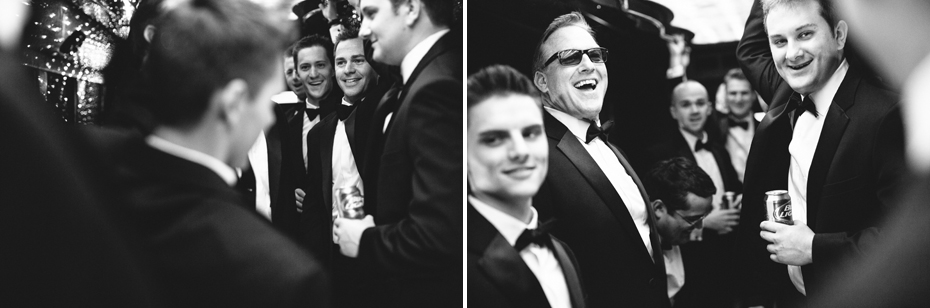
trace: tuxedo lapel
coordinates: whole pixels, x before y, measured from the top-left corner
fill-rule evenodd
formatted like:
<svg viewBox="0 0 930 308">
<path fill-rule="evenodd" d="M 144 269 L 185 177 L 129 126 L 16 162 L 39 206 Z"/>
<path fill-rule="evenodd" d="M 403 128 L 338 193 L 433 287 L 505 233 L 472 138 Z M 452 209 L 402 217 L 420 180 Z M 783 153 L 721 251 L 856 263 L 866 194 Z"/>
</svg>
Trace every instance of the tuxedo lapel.
<svg viewBox="0 0 930 308">
<path fill-rule="evenodd" d="M 573 308 L 580 308 L 584 307 L 584 295 L 581 283 L 578 274 L 578 269 L 576 269 L 562 242 L 550 236 L 550 239 L 553 244 L 552 249 L 560 264 L 566 283 L 569 293 L 571 302 Z"/>
<path fill-rule="evenodd" d="M 557 147 L 576 168 L 593 188 L 618 221 L 627 234 L 637 241 L 641 241 L 639 233 L 627 208 L 614 187 L 598 165 L 578 140 L 566 127 L 547 112 L 544 112 L 544 123 L 548 133 L 562 134 L 549 137 L 557 140 Z M 643 244 L 641 252 L 652 260 Z M 625 164 L 623 168 L 629 168 Z"/>
<path fill-rule="evenodd" d="M 529 268 L 519 254 L 487 220 L 469 204 L 468 209 L 469 250 L 481 254 L 477 264 L 481 271 L 489 281 L 500 289 L 502 294 L 516 307 L 550 307 L 546 296 L 536 277 Z"/>
<path fill-rule="evenodd" d="M 660 267 L 663 274 L 664 272 L 664 260 L 659 252 L 662 248 L 659 244 L 659 239 L 656 227 L 656 223 L 655 215 L 650 206 L 651 203 L 642 183 L 633 169 L 622 153 L 613 145 L 607 142 L 607 144 L 623 166 L 628 174 L 637 186 L 643 199 L 650 226 L 650 242 L 653 249 L 653 253 L 652 257 L 653 263 Z"/>
<path fill-rule="evenodd" d="M 327 120 L 332 120 L 325 123 L 318 123 L 318 125 L 323 125 L 320 129 L 321 136 L 320 149 L 321 156 L 320 158 L 322 175 L 321 173 L 324 206 L 332 205 L 333 178 L 332 173 L 332 165 L 333 147 L 335 132 L 337 125 L 337 117 L 327 117 Z"/>
<path fill-rule="evenodd" d="M 807 203 L 808 223 L 811 229 L 815 227 L 817 209 L 824 184 L 835 153 L 849 121 L 846 111 L 853 106 L 855 99 L 855 92 L 860 80 L 855 74 L 854 70 L 850 70 L 835 95 L 824 120 L 823 128 L 812 160 L 808 176 L 807 191 Z"/>
<path fill-rule="evenodd" d="M 695 145 L 691 144 L 688 144 L 686 139 L 682 136 L 679 129 L 675 135 L 675 141 L 677 145 L 676 148 L 678 152 L 679 156 L 684 157 L 688 159 L 693 162 L 696 162 L 696 159 L 692 150 Z"/>
</svg>

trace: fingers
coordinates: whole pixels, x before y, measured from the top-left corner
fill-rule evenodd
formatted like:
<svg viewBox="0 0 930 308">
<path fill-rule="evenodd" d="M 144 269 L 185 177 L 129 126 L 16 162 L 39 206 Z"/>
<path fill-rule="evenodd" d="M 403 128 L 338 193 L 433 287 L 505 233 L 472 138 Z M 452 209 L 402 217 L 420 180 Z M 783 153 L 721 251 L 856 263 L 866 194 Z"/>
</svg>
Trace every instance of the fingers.
<svg viewBox="0 0 930 308">
<path fill-rule="evenodd" d="M 786 225 L 770 221 L 764 221 L 760 223 L 760 228 L 765 231 L 774 232 L 776 232 L 784 228 Z"/>
<path fill-rule="evenodd" d="M 770 258 L 773 262 L 775 262 L 782 263 L 780 262 L 779 262 L 776 255 L 771 253 Z"/>
<path fill-rule="evenodd" d="M 767 251 L 773 254 L 774 256 L 777 252 L 776 245 L 774 244 L 770 244 L 766 246 Z"/>
</svg>

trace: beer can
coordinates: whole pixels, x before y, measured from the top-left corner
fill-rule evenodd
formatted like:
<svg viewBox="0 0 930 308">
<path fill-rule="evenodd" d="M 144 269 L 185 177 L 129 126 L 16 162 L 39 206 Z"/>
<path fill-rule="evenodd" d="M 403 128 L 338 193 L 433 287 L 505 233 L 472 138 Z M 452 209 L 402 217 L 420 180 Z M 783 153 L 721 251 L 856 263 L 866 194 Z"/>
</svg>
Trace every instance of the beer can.
<svg viewBox="0 0 930 308">
<path fill-rule="evenodd" d="M 724 209 L 729 209 L 733 207 L 733 203 L 735 202 L 736 193 L 731 191 L 726 191 L 723 196 L 722 201 L 720 208 L 726 210 Z"/>
<path fill-rule="evenodd" d="M 785 190 L 774 190 L 766 192 L 765 203 L 767 212 L 768 220 L 789 225 L 793 225 L 791 201 L 787 191 Z"/>
<path fill-rule="evenodd" d="M 340 208 L 341 217 L 352 219 L 362 219 L 365 215 L 363 207 L 364 203 L 364 199 L 359 189 L 355 185 L 339 188 L 337 191 L 338 204 Z"/>
</svg>

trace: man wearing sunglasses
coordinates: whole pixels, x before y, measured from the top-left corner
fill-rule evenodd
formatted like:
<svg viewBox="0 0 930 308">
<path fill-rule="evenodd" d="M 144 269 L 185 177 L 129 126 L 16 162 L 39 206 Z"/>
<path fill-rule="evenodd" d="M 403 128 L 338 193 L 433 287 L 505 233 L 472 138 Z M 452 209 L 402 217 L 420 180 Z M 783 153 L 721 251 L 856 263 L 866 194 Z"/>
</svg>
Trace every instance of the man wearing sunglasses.
<svg viewBox="0 0 930 308">
<path fill-rule="evenodd" d="M 549 150 L 549 173 L 533 202 L 543 220 L 555 218 L 559 221 L 551 232 L 574 249 L 582 272 L 589 307 L 669 307 L 664 266 L 654 217 L 641 182 L 624 155 L 609 142 L 598 118 L 608 83 L 606 65 L 608 51 L 598 45 L 591 30 L 580 13 L 576 12 L 557 17 L 545 31 L 534 56 L 534 84 L 543 93 L 544 120 Z"/>
<path fill-rule="evenodd" d="M 685 269 L 679 245 L 691 242 L 691 231 L 703 227 L 704 219 L 713 210 L 712 201 L 716 188 L 710 176 L 694 163 L 686 158 L 679 157 L 659 162 L 647 175 L 645 181 L 651 201 L 651 206 L 654 211 L 667 273 L 667 290 L 669 299 L 676 302 L 675 297 L 685 284 Z"/>
</svg>

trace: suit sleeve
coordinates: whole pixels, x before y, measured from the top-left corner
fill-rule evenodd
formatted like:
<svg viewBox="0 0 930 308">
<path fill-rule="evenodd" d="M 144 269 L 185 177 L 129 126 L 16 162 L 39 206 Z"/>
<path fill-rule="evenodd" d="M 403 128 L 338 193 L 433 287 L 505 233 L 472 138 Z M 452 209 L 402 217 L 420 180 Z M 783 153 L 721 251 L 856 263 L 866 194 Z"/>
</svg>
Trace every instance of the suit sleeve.
<svg viewBox="0 0 930 308">
<path fill-rule="evenodd" d="M 411 274 L 411 269 L 425 270 L 460 266 L 461 261 L 463 232 L 462 185 L 462 162 L 463 144 L 461 139 L 463 118 L 461 100 L 462 82 L 447 78 L 433 81 L 412 93 L 407 122 L 398 125 L 405 125 L 407 148 L 412 164 L 412 175 L 411 179 L 412 197 L 407 207 L 408 213 L 406 217 L 394 223 L 377 226 L 364 231 L 359 246 L 359 261 L 388 274 Z"/>
<path fill-rule="evenodd" d="M 874 189 L 878 202 L 877 206 L 881 214 L 887 215 L 899 209 L 894 208 L 903 176 L 906 172 L 906 167 L 904 161 L 904 141 L 903 126 L 899 108 L 895 107 L 884 117 L 880 126 L 869 164 L 873 167 L 868 175 L 874 182 Z M 812 246 L 814 264 L 822 262 L 833 262 L 851 257 L 859 257 L 875 251 L 874 247 L 881 242 L 881 232 L 879 227 L 871 227 L 853 232 L 819 233 L 815 235 Z"/>
<path fill-rule="evenodd" d="M 763 23 L 763 13 L 759 0 L 755 0 L 746 23 L 743 35 L 737 47 L 736 56 L 742 70 L 750 82 L 753 88 L 759 93 L 763 100 L 771 104 L 775 92 L 784 82 L 776 70 Z"/>
</svg>

